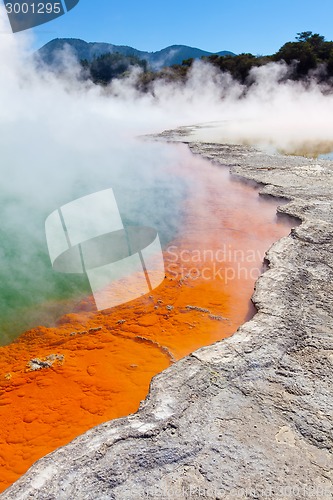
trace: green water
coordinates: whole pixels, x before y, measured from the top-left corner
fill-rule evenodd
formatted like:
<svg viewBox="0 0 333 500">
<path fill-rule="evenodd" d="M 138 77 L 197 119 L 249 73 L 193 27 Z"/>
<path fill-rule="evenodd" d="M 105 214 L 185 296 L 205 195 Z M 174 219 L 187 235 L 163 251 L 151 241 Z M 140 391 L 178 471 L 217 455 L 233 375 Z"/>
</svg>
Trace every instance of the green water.
<svg viewBox="0 0 333 500">
<path fill-rule="evenodd" d="M 72 311 L 76 304 L 91 293 L 88 281 L 85 275 L 75 275 L 58 273 L 53 270 L 49 258 L 44 229 L 45 219 L 56 207 L 53 200 L 41 204 L 31 203 L 31 199 L 9 198 L 3 196 L 0 211 L 2 215 L 0 229 L 0 344 L 4 345 L 10 342 L 23 332 L 38 325 L 53 326 L 62 315 Z M 184 186 L 176 190 L 167 183 L 167 179 L 149 189 L 121 188 L 114 190 L 124 224 L 147 225 L 158 230 L 163 244 L 176 235 L 180 217 L 179 205 L 184 193 Z M 60 199 L 59 206 L 78 197 L 93 191 L 81 188 L 69 199 Z"/>
<path fill-rule="evenodd" d="M 10 231 L 0 231 L 1 250 L 0 273 L 0 330 L 1 334 L 0 343 L 5 344 L 12 340 L 25 330 L 38 325 L 52 326 L 59 317 L 66 312 L 85 295 L 89 293 L 89 284 L 87 278 L 83 275 L 64 275 L 53 271 L 45 242 L 30 241 L 30 236 L 21 227 L 19 237 Z"/>
</svg>

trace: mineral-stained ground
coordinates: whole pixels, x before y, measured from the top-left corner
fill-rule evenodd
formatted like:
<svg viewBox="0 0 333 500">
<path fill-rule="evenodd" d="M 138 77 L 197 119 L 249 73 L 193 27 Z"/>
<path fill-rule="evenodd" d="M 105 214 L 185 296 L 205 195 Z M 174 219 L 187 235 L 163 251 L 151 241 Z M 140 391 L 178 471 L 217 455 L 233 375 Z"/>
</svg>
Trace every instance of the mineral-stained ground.
<svg viewBox="0 0 333 500">
<path fill-rule="evenodd" d="M 333 395 L 332 377 L 333 373 L 333 213 L 332 206 L 333 184 L 333 161 L 267 154 L 250 147 L 191 143 L 191 151 L 221 164 L 231 165 L 232 173 L 262 184 L 261 194 L 288 198 L 290 202 L 280 207 L 279 211 L 301 219 L 302 224 L 272 246 L 266 255 L 268 270 L 258 279 L 253 300 L 259 312 L 230 338 L 198 350 L 174 364 L 153 379 L 149 394 L 137 413 L 96 427 L 37 462 L 22 478 L 0 496 L 4 499 L 95 499 L 161 499 L 202 498 L 228 500 L 241 498 L 298 499 L 328 499 L 333 497 L 332 425 Z"/>
</svg>

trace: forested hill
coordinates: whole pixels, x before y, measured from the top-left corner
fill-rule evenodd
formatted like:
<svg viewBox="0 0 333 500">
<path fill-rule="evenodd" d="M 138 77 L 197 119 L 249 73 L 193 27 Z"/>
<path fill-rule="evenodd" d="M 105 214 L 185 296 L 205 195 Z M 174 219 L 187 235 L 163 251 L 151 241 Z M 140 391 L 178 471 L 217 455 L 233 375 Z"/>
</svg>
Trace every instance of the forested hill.
<svg viewBox="0 0 333 500">
<path fill-rule="evenodd" d="M 180 45 L 173 45 L 156 52 L 150 52 L 138 50 L 132 47 L 126 46 L 114 45 L 109 43 L 89 42 L 79 39 L 62 38 L 60 39 L 55 39 L 49 42 L 37 51 L 38 56 L 47 64 L 54 64 L 57 60 L 57 54 L 67 46 L 77 58 L 79 60 L 84 60 L 91 62 L 98 57 L 110 54 L 120 54 L 127 57 L 134 57 L 138 59 L 146 61 L 148 66 L 153 70 L 157 70 L 167 66 L 181 64 L 183 60 L 191 58 L 198 59 L 202 57 L 211 55 L 213 53 L 196 48 Z M 220 56 L 227 55 L 235 55 L 229 51 L 219 51 L 216 55 Z"/>
</svg>

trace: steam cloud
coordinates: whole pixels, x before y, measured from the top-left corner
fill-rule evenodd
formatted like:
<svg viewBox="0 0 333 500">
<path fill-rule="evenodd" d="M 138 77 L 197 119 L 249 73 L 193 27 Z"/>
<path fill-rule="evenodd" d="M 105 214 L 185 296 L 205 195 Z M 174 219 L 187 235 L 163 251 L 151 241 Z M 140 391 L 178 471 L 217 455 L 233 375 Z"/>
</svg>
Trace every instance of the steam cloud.
<svg viewBox="0 0 333 500">
<path fill-rule="evenodd" d="M 248 91 L 228 75 L 203 62 L 195 62 L 185 84 L 155 82 L 151 92 L 141 94 L 134 85 L 138 75 L 136 70 L 125 80 L 114 80 L 106 90 L 80 79 L 80 67 L 68 51 L 59 55 L 63 70 L 59 76 L 46 69 L 37 69 L 31 58 L 31 41 L 26 36 L 2 35 L 0 47 L 0 114 L 1 188 L 0 309 L 0 342 L 6 342 L 15 332 L 12 315 L 23 316 L 25 310 L 38 309 L 38 304 L 60 295 L 70 297 L 72 293 L 60 277 L 55 280 L 48 259 L 44 233 L 44 221 L 49 213 L 75 198 L 110 187 L 114 189 L 121 213 L 127 220 L 154 227 L 167 239 L 175 235 L 179 226 L 179 204 L 186 191 L 186 182 L 195 182 L 194 178 L 185 180 L 175 173 L 183 161 L 178 149 L 161 143 L 139 140 L 138 136 L 200 122 L 219 122 L 219 127 L 202 130 L 202 137 L 208 141 L 262 144 L 286 151 L 318 147 L 333 150 L 333 131 L 332 124 L 333 96 L 314 83 L 306 87 L 301 83 L 282 81 L 289 69 L 283 64 L 271 64 L 251 71 L 254 83 Z M 6 30 L 6 20 L 2 14 L 0 29 Z M 83 286 L 73 279 L 72 288 Z M 17 331 L 26 326 L 18 322 Z"/>
</svg>

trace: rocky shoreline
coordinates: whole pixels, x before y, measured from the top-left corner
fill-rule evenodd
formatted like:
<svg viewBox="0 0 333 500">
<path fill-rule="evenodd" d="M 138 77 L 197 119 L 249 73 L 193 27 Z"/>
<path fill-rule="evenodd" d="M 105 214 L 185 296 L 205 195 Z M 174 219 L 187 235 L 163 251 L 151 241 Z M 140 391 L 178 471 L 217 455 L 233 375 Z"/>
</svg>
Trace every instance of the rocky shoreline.
<svg viewBox="0 0 333 500">
<path fill-rule="evenodd" d="M 223 165 L 230 166 L 232 174 L 261 184 L 260 195 L 272 195 L 291 200 L 279 208 L 279 212 L 299 218 L 302 224 L 272 246 L 267 253 L 267 271 L 258 279 L 253 299 L 258 311 L 253 319 L 241 327 L 233 337 L 197 351 L 172 366 L 153 379 L 150 392 L 136 414 L 98 426 L 39 461 L 19 480 L 0 496 L 4 499 L 115 499 L 120 500 L 202 498 L 230 500 L 239 498 L 308 499 L 328 499 L 333 497 L 332 435 L 333 419 L 332 377 L 333 367 L 333 201 L 333 162 L 263 153 L 251 147 L 190 143 L 191 151 Z M 176 135 L 183 141 L 183 131 Z"/>
</svg>

